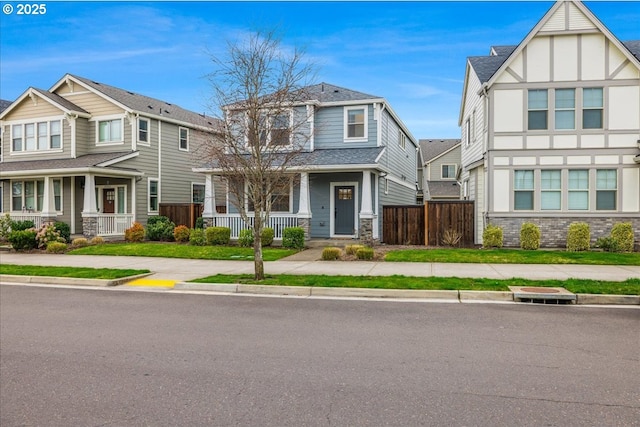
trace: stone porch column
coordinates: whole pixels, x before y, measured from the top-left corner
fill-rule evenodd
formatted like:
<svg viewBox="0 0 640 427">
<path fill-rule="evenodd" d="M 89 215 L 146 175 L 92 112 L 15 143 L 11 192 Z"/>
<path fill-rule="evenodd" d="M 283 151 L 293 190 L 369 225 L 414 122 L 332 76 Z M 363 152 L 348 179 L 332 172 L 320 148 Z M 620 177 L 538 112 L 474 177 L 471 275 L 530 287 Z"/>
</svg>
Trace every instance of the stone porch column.
<svg viewBox="0 0 640 427">
<path fill-rule="evenodd" d="M 310 202 L 310 189 L 308 172 L 301 172 L 300 177 L 300 191 L 298 212 L 297 215 L 299 228 L 300 227 L 304 229 L 305 239 L 310 239 L 310 221 L 312 217 Z"/>
<path fill-rule="evenodd" d="M 84 236 L 89 239 L 97 236 L 99 231 L 98 224 L 98 216 L 95 191 L 96 191 L 95 182 L 95 177 L 91 174 L 86 174 L 85 179 L 83 206 L 82 214 L 83 234 Z"/>
<path fill-rule="evenodd" d="M 215 195 L 214 176 L 211 174 L 207 174 L 205 178 L 205 191 L 203 213 L 203 220 L 205 228 L 215 225 L 216 205 L 215 200 Z"/>
</svg>

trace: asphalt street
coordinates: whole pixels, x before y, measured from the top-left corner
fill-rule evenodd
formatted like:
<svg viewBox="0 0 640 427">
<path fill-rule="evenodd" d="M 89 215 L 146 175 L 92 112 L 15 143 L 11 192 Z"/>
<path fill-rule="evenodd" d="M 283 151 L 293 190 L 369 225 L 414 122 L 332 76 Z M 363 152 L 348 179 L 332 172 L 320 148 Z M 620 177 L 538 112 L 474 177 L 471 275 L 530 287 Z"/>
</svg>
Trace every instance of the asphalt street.
<svg viewBox="0 0 640 427">
<path fill-rule="evenodd" d="M 116 289 L 70 289 L 3 284 L 0 289 L 0 424 L 4 427 L 30 425 L 63 426 L 365 426 L 462 425 L 471 426 L 638 426 L 640 418 L 640 310 L 620 307 L 612 308 L 502 304 L 455 304 L 412 302 L 279 298 L 185 294 Z"/>
</svg>

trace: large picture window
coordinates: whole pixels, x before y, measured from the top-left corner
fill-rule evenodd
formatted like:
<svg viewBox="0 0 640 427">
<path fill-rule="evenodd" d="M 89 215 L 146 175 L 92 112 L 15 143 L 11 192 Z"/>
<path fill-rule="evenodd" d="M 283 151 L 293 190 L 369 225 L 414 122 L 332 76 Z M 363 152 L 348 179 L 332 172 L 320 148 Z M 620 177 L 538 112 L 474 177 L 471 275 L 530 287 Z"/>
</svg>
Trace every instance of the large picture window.
<svg viewBox="0 0 640 427">
<path fill-rule="evenodd" d="M 514 173 L 514 210 L 533 210 L 534 204 L 533 202 L 534 198 L 534 174 L 533 170 L 516 170 Z"/>
<path fill-rule="evenodd" d="M 548 127 L 548 92 L 546 89 L 528 90 L 528 130 L 546 130 Z"/>
<path fill-rule="evenodd" d="M 27 211 L 40 212 L 43 208 L 44 193 L 45 189 L 44 184 L 44 180 L 30 181 L 12 181 L 11 210 L 16 211 Z M 53 179 L 53 191 L 54 209 L 58 212 L 62 211 L 62 179 Z"/>
</svg>

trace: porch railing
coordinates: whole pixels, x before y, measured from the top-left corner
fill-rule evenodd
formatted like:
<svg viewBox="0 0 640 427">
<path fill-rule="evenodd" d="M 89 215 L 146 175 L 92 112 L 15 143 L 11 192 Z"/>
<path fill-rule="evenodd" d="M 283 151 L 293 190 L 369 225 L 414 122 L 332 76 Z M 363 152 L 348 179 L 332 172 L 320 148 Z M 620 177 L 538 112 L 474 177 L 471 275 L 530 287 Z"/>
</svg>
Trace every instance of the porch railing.
<svg viewBox="0 0 640 427">
<path fill-rule="evenodd" d="M 16 221 L 22 221 L 29 220 L 33 221 L 35 229 L 39 229 L 42 224 L 42 220 L 40 212 L 35 213 L 19 212 L 11 212 L 9 213 L 11 220 Z"/>
<path fill-rule="evenodd" d="M 130 228 L 133 224 L 133 214 L 101 214 L 97 217 L 98 221 L 98 236 L 107 236 L 124 235 L 126 229 Z"/>
<path fill-rule="evenodd" d="M 231 228 L 231 239 L 238 239 L 241 230 L 253 227 L 253 216 L 250 217 L 248 225 L 241 217 L 240 214 L 216 214 L 214 221 L 215 226 Z M 286 227 L 294 227 L 298 226 L 298 220 L 296 214 L 275 214 L 271 213 L 268 224 L 265 224 L 265 227 L 269 227 L 274 229 L 274 240 L 281 240 L 283 231 Z"/>
</svg>

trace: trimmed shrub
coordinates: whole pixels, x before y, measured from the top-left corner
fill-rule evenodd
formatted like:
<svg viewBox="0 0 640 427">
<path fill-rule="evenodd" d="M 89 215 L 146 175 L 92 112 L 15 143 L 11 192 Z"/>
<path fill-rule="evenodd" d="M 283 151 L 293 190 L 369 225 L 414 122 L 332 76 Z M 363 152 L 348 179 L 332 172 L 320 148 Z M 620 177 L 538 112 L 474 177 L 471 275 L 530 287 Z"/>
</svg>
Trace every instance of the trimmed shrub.
<svg viewBox="0 0 640 427">
<path fill-rule="evenodd" d="M 184 225 L 180 225 L 176 227 L 175 227 L 173 231 L 173 235 L 176 242 L 183 243 L 189 242 L 190 236 L 190 229 Z"/>
<path fill-rule="evenodd" d="M 483 247 L 488 248 L 501 248 L 503 245 L 503 231 L 501 227 L 489 224 L 485 228 L 483 232 Z"/>
<path fill-rule="evenodd" d="M 632 224 L 629 222 L 625 223 L 616 223 L 613 227 L 611 233 L 611 237 L 616 243 L 617 247 L 615 251 L 624 252 L 633 252 L 634 248 L 634 234 Z"/>
<path fill-rule="evenodd" d="M 230 236 L 231 230 L 227 227 L 209 227 L 205 229 L 206 241 L 208 245 L 225 245 L 229 244 L 230 240 Z"/>
<path fill-rule="evenodd" d="M 176 226 L 168 217 L 164 216 L 152 216 L 147 220 L 146 236 L 149 240 L 156 241 L 172 241 L 174 238 L 173 232 Z"/>
<path fill-rule="evenodd" d="M 202 217 L 198 217 L 196 220 L 195 224 L 195 228 L 198 229 L 204 229 L 204 218 Z"/>
<path fill-rule="evenodd" d="M 283 239 L 282 244 L 284 248 L 293 249 L 300 249 L 304 248 L 304 229 L 300 227 L 288 227 L 283 230 Z"/>
<path fill-rule="evenodd" d="M 95 245 L 104 244 L 105 242 L 104 238 L 103 238 L 99 236 L 95 236 L 97 237 L 93 237 L 90 241 L 90 244 Z"/>
<path fill-rule="evenodd" d="M 249 247 L 253 246 L 254 242 L 253 231 L 252 229 L 244 229 L 240 231 L 238 241 L 239 246 L 244 247 Z"/>
<path fill-rule="evenodd" d="M 345 251 L 347 255 L 353 255 L 355 256 L 358 249 L 361 249 L 365 247 L 364 245 L 356 244 L 351 244 L 353 245 L 348 245 L 345 247 Z"/>
<path fill-rule="evenodd" d="M 261 238 L 262 246 L 271 246 L 274 240 L 275 234 L 275 232 L 273 228 L 269 227 L 265 227 L 262 232 L 261 234 Z"/>
<path fill-rule="evenodd" d="M 145 235 L 145 230 L 143 226 L 138 222 L 134 222 L 134 224 L 129 228 L 125 230 L 125 241 L 130 242 L 143 242 Z"/>
<path fill-rule="evenodd" d="M 8 236 L 8 241 L 12 246 L 14 250 L 19 251 L 25 251 L 35 249 L 37 246 L 37 242 L 36 237 L 37 231 L 33 228 L 23 230 L 19 230 L 11 231 Z"/>
<path fill-rule="evenodd" d="M 70 241 L 70 226 L 66 223 L 57 221 L 54 224 L 55 229 L 59 232 L 61 238 L 62 237 L 66 243 Z"/>
<path fill-rule="evenodd" d="M 56 253 L 56 254 L 65 252 L 67 248 L 67 244 L 63 242 L 51 242 L 47 244 L 46 248 L 46 252 L 49 253 Z"/>
<path fill-rule="evenodd" d="M 66 242 L 60 235 L 53 224 L 49 223 L 50 224 L 43 224 L 39 230 L 38 230 L 36 235 L 37 247 L 41 249 L 46 248 L 47 244 L 51 242 Z"/>
<path fill-rule="evenodd" d="M 322 256 L 322 260 L 336 260 L 340 258 L 342 252 L 340 248 L 334 247 L 326 247 L 323 249 Z"/>
<path fill-rule="evenodd" d="M 83 247 L 88 246 L 89 243 L 87 239 L 85 238 L 74 238 L 71 244 L 73 248 L 79 248 Z"/>
<path fill-rule="evenodd" d="M 521 227 L 520 234 L 520 245 L 521 249 L 528 250 L 537 250 L 540 246 L 540 241 L 541 235 L 539 227 L 535 224 L 531 223 L 523 223 Z"/>
<path fill-rule="evenodd" d="M 614 238 L 610 237 L 601 237 L 603 238 L 598 238 L 596 241 L 596 247 L 600 248 L 605 251 L 608 252 L 618 252 L 619 250 L 618 243 Z"/>
<path fill-rule="evenodd" d="M 11 230 L 14 231 L 21 231 L 33 228 L 35 228 L 35 223 L 31 220 L 25 220 L 21 221 L 11 221 L 10 226 Z"/>
<path fill-rule="evenodd" d="M 9 214 L 7 213 L 6 212 L 4 216 L 0 218 L 0 242 L 5 242 L 7 239 L 8 235 L 11 230 L 11 223 L 12 221 Z"/>
<path fill-rule="evenodd" d="M 207 242 L 207 239 L 204 231 L 205 230 L 196 228 L 197 229 L 191 229 L 190 231 L 189 242 L 190 245 L 199 246 L 206 246 Z"/>
<path fill-rule="evenodd" d="M 372 260 L 374 256 L 374 252 L 373 248 L 368 247 L 364 247 L 359 249 L 356 251 L 356 257 L 361 260 Z"/>
<path fill-rule="evenodd" d="M 567 238 L 567 251 L 575 252 L 578 251 L 586 251 L 590 249 L 590 229 L 589 224 L 582 222 L 576 222 L 570 224 L 568 231 Z"/>
</svg>

